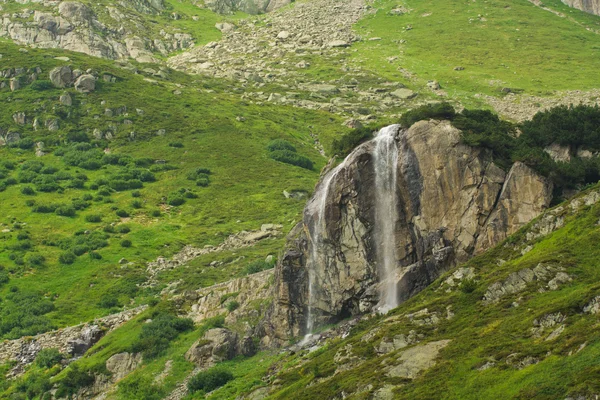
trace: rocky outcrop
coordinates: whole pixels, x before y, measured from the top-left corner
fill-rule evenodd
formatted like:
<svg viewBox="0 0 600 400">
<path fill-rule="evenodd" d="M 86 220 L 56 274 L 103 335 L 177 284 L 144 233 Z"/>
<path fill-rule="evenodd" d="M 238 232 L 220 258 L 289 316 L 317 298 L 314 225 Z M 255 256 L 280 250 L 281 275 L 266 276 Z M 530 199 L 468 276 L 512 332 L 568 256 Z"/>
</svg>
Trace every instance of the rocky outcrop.
<svg viewBox="0 0 600 400">
<path fill-rule="evenodd" d="M 552 189 L 549 182 L 521 163 L 514 164 L 508 174 L 493 163 L 487 151 L 462 144 L 459 131 L 448 122 L 422 121 L 406 130 L 397 128 L 395 139 L 398 155 L 395 190 L 397 198 L 394 243 L 396 258 L 394 279 L 398 289 L 398 301 L 404 301 L 424 288 L 450 267 L 499 242 L 541 213 L 550 204 Z M 379 300 L 380 270 L 376 253 L 381 243 L 377 241 L 374 197 L 375 177 L 373 154 L 375 143 L 371 141 L 360 146 L 338 167 L 326 174 L 316 189 L 316 194 L 306 207 L 303 221 L 290 234 L 287 247 L 275 271 L 275 302 L 264 325 L 265 334 L 278 341 L 305 333 L 309 309 L 308 264 L 315 227 L 320 217 L 318 209 L 322 208 L 321 236 L 310 301 L 318 324 L 336 321 L 344 317 L 373 310 Z M 318 194 L 327 187 L 325 200 Z"/>
<path fill-rule="evenodd" d="M 106 368 L 112 375 L 113 381 L 117 381 L 123 378 L 133 371 L 141 364 L 142 360 L 142 355 L 139 353 L 132 353 L 122 352 L 124 353 L 119 353 L 112 356 L 106 361 Z"/>
<path fill-rule="evenodd" d="M 565 4 L 569 6 L 591 14 L 600 15 L 600 0 L 560 0 Z"/>
<path fill-rule="evenodd" d="M 246 337 L 241 339 L 238 334 L 227 329 L 221 328 L 215 328 L 207 331 L 201 339 L 194 343 L 185 355 L 186 359 L 194 363 L 200 368 L 205 369 L 219 362 L 233 359 L 236 355 L 252 356 L 255 352 L 255 347 L 252 338 Z"/>
<path fill-rule="evenodd" d="M 8 38 L 19 44 L 42 48 L 57 48 L 85 53 L 93 56 L 112 59 L 133 58 L 141 62 L 159 62 L 154 52 L 165 56 L 175 51 L 187 49 L 195 45 L 191 34 L 179 32 L 171 27 L 166 27 L 152 38 L 148 37 L 150 32 L 143 18 L 139 17 L 136 13 L 156 14 L 165 9 L 162 0 L 128 0 L 117 2 L 109 7 L 72 1 L 34 1 L 42 4 L 34 9 L 24 8 L 19 12 L 0 16 L 0 37 Z M 30 1 L 23 0 L 18 3 L 26 4 Z"/>
<path fill-rule="evenodd" d="M 85 352 L 107 333 L 115 329 L 145 310 L 148 306 L 142 306 L 98 319 L 90 323 L 69 327 L 33 336 L 7 341 L 0 343 L 0 363 L 15 362 L 15 366 L 11 372 L 12 376 L 20 375 L 26 365 L 32 363 L 40 350 L 54 348 L 72 359 L 82 356 Z"/>
</svg>

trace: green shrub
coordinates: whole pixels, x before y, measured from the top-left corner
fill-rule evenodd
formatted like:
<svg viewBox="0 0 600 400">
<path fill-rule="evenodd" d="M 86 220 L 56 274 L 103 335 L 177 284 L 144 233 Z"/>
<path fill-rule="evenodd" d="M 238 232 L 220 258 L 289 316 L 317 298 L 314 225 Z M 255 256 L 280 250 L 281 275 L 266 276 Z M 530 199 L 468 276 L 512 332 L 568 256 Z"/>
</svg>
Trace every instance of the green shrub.
<svg viewBox="0 0 600 400">
<path fill-rule="evenodd" d="M 139 209 L 143 207 L 143 203 L 139 200 L 135 200 L 131 202 L 131 206 L 136 209 Z"/>
<path fill-rule="evenodd" d="M 152 322 L 143 325 L 142 330 L 139 336 L 132 346 L 132 351 L 137 352 L 142 352 L 144 359 L 153 359 L 164 353 L 169 346 L 169 343 L 176 338 L 181 333 L 193 329 L 193 323 L 191 319 L 177 317 L 173 315 L 164 312 L 160 312 L 152 318 Z"/>
<path fill-rule="evenodd" d="M 129 233 L 131 230 L 129 226 L 125 225 L 118 225 L 116 229 L 118 233 L 125 234 Z"/>
<path fill-rule="evenodd" d="M 159 209 L 155 209 L 150 212 L 150 216 L 155 217 L 160 217 L 161 215 L 161 211 Z"/>
<path fill-rule="evenodd" d="M 131 196 L 135 198 L 141 197 L 141 195 L 140 191 L 135 190 L 137 191 L 131 191 Z"/>
<path fill-rule="evenodd" d="M 40 293 L 32 291 L 21 290 L 17 287 L 13 287 L 8 294 L 6 294 L 0 308 L 0 338 L 15 339 L 24 336 L 30 336 L 53 329 L 51 321 L 44 315 L 54 310 L 54 304 Z"/>
<path fill-rule="evenodd" d="M 155 384 L 152 378 L 139 374 L 135 373 L 120 382 L 119 381 L 118 389 L 119 399 L 128 400 L 157 400 L 162 399 L 165 395 L 164 390 L 162 387 Z"/>
<path fill-rule="evenodd" d="M 68 369 L 65 375 L 58 385 L 58 389 L 55 395 L 56 398 L 69 397 L 77 393 L 81 388 L 89 386 L 93 384 L 95 380 L 94 376 L 90 372 L 81 370 L 79 368 L 76 364 L 72 364 Z"/>
<path fill-rule="evenodd" d="M 464 279 L 460 286 L 460 290 L 464 293 L 468 294 L 473 292 L 477 289 L 477 284 L 475 280 L 471 279 Z"/>
<path fill-rule="evenodd" d="M 125 239 L 120 242 L 121 247 L 128 248 L 132 246 L 132 244 L 131 240 Z"/>
<path fill-rule="evenodd" d="M 10 278 L 9 276 L 9 272 L 2 266 L 0 264 L 0 287 L 5 284 L 9 282 Z"/>
<path fill-rule="evenodd" d="M 330 150 L 330 154 L 339 156 L 344 157 L 350 153 L 357 146 L 365 141 L 369 140 L 373 138 L 373 132 L 377 130 L 370 127 L 362 127 L 353 130 L 350 132 L 343 135 L 339 138 L 333 139 Z"/>
<path fill-rule="evenodd" d="M 109 308 L 117 307 L 121 305 L 118 300 L 114 295 L 110 294 L 106 294 L 102 295 L 98 304 L 99 307 L 104 308 L 111 309 Z"/>
<path fill-rule="evenodd" d="M 98 223 L 102 221 L 102 216 L 98 214 L 89 214 L 91 215 L 86 215 L 85 218 L 86 221 L 92 223 Z"/>
<path fill-rule="evenodd" d="M 203 371 L 192 377 L 188 383 L 188 390 L 191 394 L 199 391 L 210 392 L 218 388 L 223 386 L 228 382 L 234 378 L 231 372 L 221 367 L 214 367 L 208 370 Z"/>
<path fill-rule="evenodd" d="M 76 215 L 76 211 L 74 207 L 66 205 L 63 205 L 56 208 L 55 213 L 56 214 L 60 216 L 73 217 Z"/>
<path fill-rule="evenodd" d="M 234 300 L 232 300 L 226 304 L 226 309 L 230 312 L 232 312 L 239 308 L 240 304 L 238 301 Z"/>
<path fill-rule="evenodd" d="M 120 209 L 115 212 L 117 216 L 118 216 L 122 218 L 126 218 L 130 216 L 130 215 L 126 210 Z"/>
<path fill-rule="evenodd" d="M 260 272 L 264 270 L 270 269 L 273 268 L 273 264 L 271 264 L 265 261 L 261 260 L 257 260 L 247 265 L 245 269 L 246 274 L 252 274 Z"/>
<path fill-rule="evenodd" d="M 289 150 L 277 150 L 269 153 L 269 157 L 274 160 L 306 169 L 311 170 L 313 169 L 313 162 L 308 158 L 298 154 Z"/>
<path fill-rule="evenodd" d="M 72 252 L 65 252 L 59 255 L 59 261 L 61 264 L 68 265 L 72 264 L 74 263 L 76 259 L 76 255 Z"/>
<path fill-rule="evenodd" d="M 170 195 L 168 199 L 168 204 L 172 206 L 179 206 L 185 203 L 185 198 L 179 194 L 174 194 L 176 195 Z"/>
<path fill-rule="evenodd" d="M 46 349 L 43 349 L 39 351 L 36 357 L 35 361 L 36 365 L 42 368 L 49 368 L 61 362 L 64 358 L 64 357 L 57 348 L 50 348 Z"/>
<path fill-rule="evenodd" d="M 446 102 L 440 102 L 442 103 L 428 104 L 418 107 L 403 114 L 400 120 L 400 124 L 404 127 L 407 128 L 411 126 L 415 123 L 422 120 L 436 119 L 439 120 L 453 120 L 456 114 L 453 106 Z"/>
<path fill-rule="evenodd" d="M 24 257 L 24 262 L 28 265 L 32 267 L 34 266 L 38 266 L 42 265 L 45 261 L 45 257 L 42 255 L 38 253 L 27 253 Z"/>
<path fill-rule="evenodd" d="M 184 147 L 182 143 L 180 142 L 171 142 L 167 145 L 174 148 L 182 148 Z"/>
<path fill-rule="evenodd" d="M 270 152 L 281 150 L 285 150 L 293 152 L 297 151 L 295 147 L 285 139 L 276 139 L 271 141 L 270 141 L 267 146 L 267 150 Z"/>
<path fill-rule="evenodd" d="M 39 91 L 49 90 L 54 88 L 54 86 L 50 80 L 36 80 L 31 83 L 30 88 L 34 90 Z"/>
</svg>

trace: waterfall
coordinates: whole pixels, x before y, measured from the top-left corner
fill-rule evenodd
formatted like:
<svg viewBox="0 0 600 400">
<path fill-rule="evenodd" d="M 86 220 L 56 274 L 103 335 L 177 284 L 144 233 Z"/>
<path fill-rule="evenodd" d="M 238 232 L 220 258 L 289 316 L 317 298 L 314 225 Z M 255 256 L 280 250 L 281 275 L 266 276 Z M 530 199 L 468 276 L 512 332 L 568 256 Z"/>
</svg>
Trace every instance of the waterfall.
<svg viewBox="0 0 600 400">
<path fill-rule="evenodd" d="M 315 208 L 314 217 L 314 221 L 311 232 L 310 250 L 307 264 L 308 270 L 308 310 L 306 322 L 306 333 L 305 340 L 310 337 L 314 328 L 314 297 L 315 273 L 319 259 L 319 251 L 322 247 L 323 241 L 323 233 L 326 228 L 324 225 L 324 218 L 330 184 L 340 168 L 345 163 L 342 163 L 326 175 L 320 186 L 316 191 L 312 201 Z"/>
<path fill-rule="evenodd" d="M 396 266 L 397 258 L 395 234 L 395 224 L 398 218 L 397 211 L 398 204 L 397 193 L 397 182 L 398 151 L 395 136 L 398 131 L 399 125 L 391 125 L 380 130 L 374 140 L 373 160 L 375 176 L 375 224 L 374 235 L 380 284 L 378 310 L 383 313 L 398 306 L 398 292 L 396 278 Z"/>
<path fill-rule="evenodd" d="M 372 155 L 375 178 L 375 207 L 374 236 L 380 284 L 380 301 L 378 306 L 379 312 L 386 312 L 398 305 L 398 297 L 396 279 L 396 267 L 397 257 L 395 243 L 395 223 L 397 219 L 397 202 L 396 183 L 398 160 L 398 152 L 395 136 L 399 129 L 399 125 L 392 125 L 380 130 L 376 137 L 370 142 L 373 147 Z M 308 342 L 315 327 L 315 308 L 316 272 L 320 262 L 325 262 L 325 256 L 323 246 L 325 236 L 326 224 L 325 212 L 332 182 L 340 170 L 345 168 L 351 154 L 335 168 L 327 173 L 318 187 L 308 207 L 309 213 L 312 217 L 309 229 L 310 240 L 307 263 L 308 277 L 308 290 L 306 328 L 306 335 L 302 342 Z"/>
</svg>

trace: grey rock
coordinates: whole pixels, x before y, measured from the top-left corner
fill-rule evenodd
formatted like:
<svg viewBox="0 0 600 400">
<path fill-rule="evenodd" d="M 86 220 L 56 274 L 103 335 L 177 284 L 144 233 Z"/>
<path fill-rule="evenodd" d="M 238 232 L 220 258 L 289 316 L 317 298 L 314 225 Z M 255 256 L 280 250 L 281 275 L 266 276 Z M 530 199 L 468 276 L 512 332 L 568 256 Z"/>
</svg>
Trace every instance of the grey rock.
<svg viewBox="0 0 600 400">
<path fill-rule="evenodd" d="M 50 71 L 49 78 L 55 87 L 59 88 L 63 88 L 70 87 L 73 83 L 74 79 L 72 69 L 68 66 L 64 66 L 60 67 L 57 67 Z"/>
<path fill-rule="evenodd" d="M 94 76 L 88 74 L 84 74 L 79 77 L 76 81 L 74 86 L 77 91 L 84 93 L 88 93 L 94 91 L 96 86 L 96 80 Z"/>
<path fill-rule="evenodd" d="M 10 81 L 10 90 L 14 92 L 15 91 L 21 88 L 20 80 L 17 78 L 12 78 Z"/>
<path fill-rule="evenodd" d="M 432 342 L 422 345 L 418 345 L 403 352 L 399 358 L 400 363 L 388 369 L 387 376 L 392 377 L 398 377 L 408 379 L 414 379 L 418 377 L 421 372 L 430 368 L 436 364 L 436 359 L 440 350 L 447 346 L 450 342 L 450 340 L 442 340 L 440 341 Z"/>
<path fill-rule="evenodd" d="M 416 97 L 417 94 L 413 91 L 409 89 L 405 88 L 401 88 L 391 92 L 391 95 L 401 99 L 410 99 Z"/>
<path fill-rule="evenodd" d="M 117 381 L 123 378 L 136 369 L 141 364 L 142 360 L 142 355 L 139 353 L 134 353 L 122 352 L 124 353 L 119 353 L 112 356 L 106 361 L 106 369 L 113 374 L 113 380 Z"/>
<path fill-rule="evenodd" d="M 396 249 L 403 249 L 398 253 L 397 268 L 398 302 L 405 301 L 424 288 L 450 267 L 467 260 L 476 254 L 476 250 L 497 244 L 497 240 L 513 233 L 548 207 L 551 197 L 551 184 L 530 170 L 516 166 L 512 174 L 507 174 L 493 163 L 488 153 L 462 144 L 459 132 L 449 122 L 421 121 L 409 129 L 397 131 L 398 165 L 397 176 L 400 212 L 396 225 Z M 319 253 L 324 257 L 319 263 L 313 290 L 313 316 L 317 325 L 338 321 L 341 315 L 353 315 L 372 311 L 378 301 L 378 272 L 375 238 L 374 201 L 372 194 L 374 182 L 373 141 L 359 146 L 337 169 L 330 181 L 328 194 L 324 203 L 323 238 Z M 305 320 L 308 313 L 308 273 L 307 260 L 310 256 L 310 236 L 317 220 L 317 199 L 323 188 L 325 174 L 305 208 L 303 221 L 290 232 L 286 248 L 278 261 L 275 272 L 275 299 L 264 324 L 265 333 L 275 342 L 304 334 Z M 434 324 L 440 317 L 431 315 L 426 318 L 414 317 L 426 324 Z M 489 301 L 494 301 L 505 292 L 490 290 Z M 518 182 L 539 182 L 541 186 L 519 187 Z M 478 240 L 486 240 L 485 245 L 478 246 Z M 511 284 L 521 288 L 519 281 Z M 497 202 L 505 198 L 507 203 Z"/>
<path fill-rule="evenodd" d="M 68 106 L 72 106 L 73 102 L 71 97 L 70 94 L 66 93 L 64 93 L 60 96 L 59 100 L 62 105 Z"/>
</svg>

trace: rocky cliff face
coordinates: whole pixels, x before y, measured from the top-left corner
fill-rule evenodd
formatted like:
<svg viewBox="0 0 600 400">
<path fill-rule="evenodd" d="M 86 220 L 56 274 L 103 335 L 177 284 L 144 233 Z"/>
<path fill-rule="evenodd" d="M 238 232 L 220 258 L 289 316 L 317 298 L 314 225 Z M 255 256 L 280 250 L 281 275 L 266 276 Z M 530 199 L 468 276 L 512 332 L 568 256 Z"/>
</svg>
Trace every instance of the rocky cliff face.
<svg viewBox="0 0 600 400">
<path fill-rule="evenodd" d="M 117 2 L 113 6 L 92 8 L 92 6 L 73 1 L 42 1 L 36 10 L 25 8 L 18 12 L 3 14 L 0 18 L 0 37 L 8 38 L 19 44 L 42 48 L 57 48 L 80 52 L 94 56 L 112 59 L 133 58 L 141 62 L 159 62 L 154 53 L 165 56 L 174 51 L 186 49 L 195 45 L 192 36 L 167 27 L 153 38 L 149 38 L 149 32 L 145 25 L 145 20 L 135 13 L 156 14 L 164 10 L 164 6 L 161 0 L 130 0 Z M 28 4 L 29 0 L 22 0 L 22 4 Z"/>
<path fill-rule="evenodd" d="M 585 12 L 591 13 L 596 15 L 600 15 L 600 0 L 562 0 L 563 3 L 571 7 L 576 8 Z"/>
<path fill-rule="evenodd" d="M 347 316 L 372 311 L 381 299 L 381 260 L 378 256 L 384 240 L 392 240 L 395 253 L 393 283 L 397 289 L 397 302 L 404 301 L 424 288 L 450 267 L 498 243 L 542 212 L 550 204 L 552 188 L 550 183 L 523 164 L 517 162 L 507 173 L 494 164 L 486 151 L 463 145 L 460 140 L 460 132 L 447 122 L 421 121 L 405 131 L 396 126 L 394 133 L 397 158 L 395 165 L 395 211 L 391 216 L 394 230 L 391 238 L 382 238 L 378 233 L 374 155 L 375 140 L 361 145 L 339 166 L 325 174 L 316 189 L 315 196 L 306 207 L 303 220 L 290 234 L 287 248 L 275 272 L 276 299 L 264 329 L 269 339 L 281 340 L 306 333 L 309 313 L 317 325 L 337 320 Z M 317 229 L 319 233 L 317 259 L 314 254 Z"/>
</svg>

